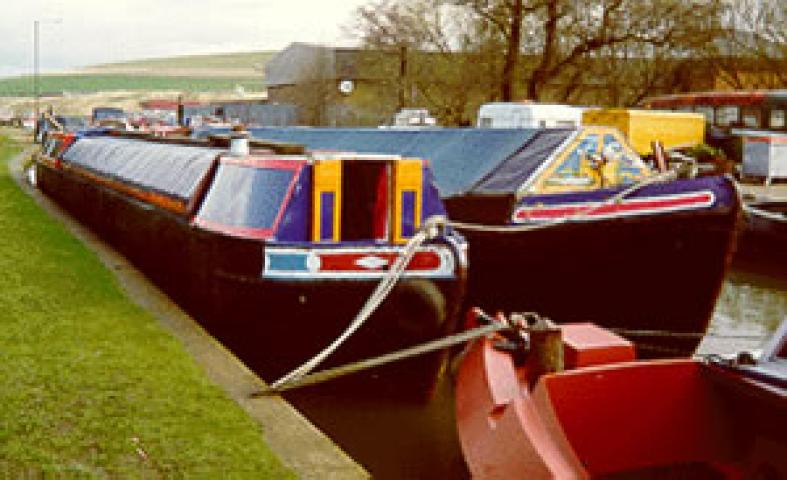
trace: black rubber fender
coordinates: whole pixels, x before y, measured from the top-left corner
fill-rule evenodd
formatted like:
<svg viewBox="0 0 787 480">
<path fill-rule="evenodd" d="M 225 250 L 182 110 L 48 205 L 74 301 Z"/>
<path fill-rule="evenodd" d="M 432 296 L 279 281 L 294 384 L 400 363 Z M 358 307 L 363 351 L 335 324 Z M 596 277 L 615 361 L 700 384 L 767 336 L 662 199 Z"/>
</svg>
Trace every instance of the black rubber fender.
<svg viewBox="0 0 787 480">
<path fill-rule="evenodd" d="M 391 293 L 391 297 L 385 303 L 384 308 L 386 315 L 393 315 L 395 328 L 406 336 L 413 338 L 425 338 L 437 336 L 443 333 L 448 315 L 447 300 L 435 283 L 425 279 L 407 279 L 400 282 Z"/>
</svg>

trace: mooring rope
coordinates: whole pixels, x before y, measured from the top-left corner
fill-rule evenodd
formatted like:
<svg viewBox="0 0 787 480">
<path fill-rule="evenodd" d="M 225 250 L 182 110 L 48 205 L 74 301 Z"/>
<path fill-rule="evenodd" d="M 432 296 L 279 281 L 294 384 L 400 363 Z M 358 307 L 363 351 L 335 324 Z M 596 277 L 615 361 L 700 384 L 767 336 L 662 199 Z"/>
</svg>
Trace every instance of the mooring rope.
<svg viewBox="0 0 787 480">
<path fill-rule="evenodd" d="M 325 382 L 337 378 L 372 368 L 426 354 L 454 346 L 507 329 L 511 328 L 510 324 L 499 322 L 476 328 L 407 348 L 336 367 L 305 375 L 282 384 L 274 384 L 270 386 L 252 394 L 252 396 L 259 396 L 272 394 Z"/>
<path fill-rule="evenodd" d="M 354 332 L 358 330 L 385 299 L 401 277 L 418 249 L 430 236 L 437 225 L 437 221 L 430 218 L 425 223 L 423 227 L 411 238 L 399 254 L 392 266 L 386 273 L 351 323 L 332 343 L 312 358 L 271 384 L 271 389 L 280 389 L 286 384 L 293 382 L 308 374 L 344 343 Z"/>
<path fill-rule="evenodd" d="M 449 226 L 461 230 L 465 230 L 502 233 L 511 233 L 537 230 L 554 227 L 581 218 L 607 206 L 618 202 L 647 185 L 676 178 L 677 170 L 671 170 L 644 179 L 597 204 L 588 206 L 573 215 L 550 221 L 536 224 L 495 226 L 469 223 L 450 220 L 440 216 L 430 217 L 408 242 L 399 254 L 392 266 L 378 284 L 374 291 L 349 325 L 331 344 L 307 361 L 271 384 L 269 391 L 282 391 L 307 375 L 337 349 L 366 322 L 392 290 L 403 274 L 418 248 L 440 228 Z"/>
</svg>

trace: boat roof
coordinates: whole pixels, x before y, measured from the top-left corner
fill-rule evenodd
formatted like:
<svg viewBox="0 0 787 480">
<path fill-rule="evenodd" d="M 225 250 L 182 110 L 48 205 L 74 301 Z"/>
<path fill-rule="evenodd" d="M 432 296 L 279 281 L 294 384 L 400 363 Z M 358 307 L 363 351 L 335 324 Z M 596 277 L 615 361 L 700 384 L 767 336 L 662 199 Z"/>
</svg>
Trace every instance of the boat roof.
<svg viewBox="0 0 787 480">
<path fill-rule="evenodd" d="M 249 129 L 252 137 L 277 141 L 301 143 L 311 150 L 388 154 L 422 158 L 428 160 L 442 196 L 446 197 L 474 192 L 487 192 L 493 190 L 514 192 L 523 184 L 522 179 L 536 171 L 555 147 L 576 130 L 572 129 L 491 129 L 457 128 L 409 129 L 343 128 L 325 128 L 295 127 L 273 128 L 264 127 Z M 217 131 L 214 129 L 194 132 L 198 136 L 206 136 Z"/>
<path fill-rule="evenodd" d="M 141 188 L 148 189 L 182 200 L 190 199 L 215 158 L 226 150 L 202 147 L 194 147 L 184 148 L 178 145 L 143 141 L 103 136 L 85 136 L 73 144 L 62 156 L 65 161 L 115 180 L 126 182 Z"/>
<path fill-rule="evenodd" d="M 297 143 L 312 151 L 348 151 L 417 157 L 428 161 L 436 184 L 443 198 L 468 195 L 528 195 L 593 189 L 633 182 L 652 173 L 616 128 L 605 126 L 583 126 L 574 128 L 488 129 L 464 128 L 394 129 L 356 128 L 270 127 L 249 129 L 252 137 L 272 142 Z M 199 139 L 221 132 L 214 129 L 199 129 L 192 134 Z M 603 172 L 594 166 L 594 155 L 607 157 Z"/>
</svg>

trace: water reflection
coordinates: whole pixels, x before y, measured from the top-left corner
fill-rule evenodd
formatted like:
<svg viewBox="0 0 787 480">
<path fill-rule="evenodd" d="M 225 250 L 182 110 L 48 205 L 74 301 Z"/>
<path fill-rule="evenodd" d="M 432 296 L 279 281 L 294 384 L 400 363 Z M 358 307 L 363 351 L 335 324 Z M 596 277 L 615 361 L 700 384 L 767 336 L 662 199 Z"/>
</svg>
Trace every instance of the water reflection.
<svg viewBox="0 0 787 480">
<path fill-rule="evenodd" d="M 375 479 L 461 479 L 469 477 L 461 452 L 456 433 L 452 381 L 446 376 L 430 401 L 404 400 L 388 394 L 383 389 L 374 387 L 374 383 L 352 382 L 341 385 L 326 384 L 286 394 L 288 400 L 350 455 L 364 466 Z"/>
<path fill-rule="evenodd" d="M 697 353 L 735 353 L 742 350 L 752 350 L 760 348 L 765 338 L 775 330 L 787 314 L 787 278 L 757 274 L 737 269 L 729 274 L 723 285 L 709 329 L 709 334 L 700 345 Z"/>
</svg>

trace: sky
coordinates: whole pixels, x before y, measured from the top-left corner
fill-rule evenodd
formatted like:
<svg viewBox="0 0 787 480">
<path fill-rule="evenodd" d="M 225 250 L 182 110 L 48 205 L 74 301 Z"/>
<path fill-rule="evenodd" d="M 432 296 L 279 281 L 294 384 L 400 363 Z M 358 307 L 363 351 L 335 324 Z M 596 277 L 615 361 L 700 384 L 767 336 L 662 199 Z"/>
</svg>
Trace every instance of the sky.
<svg viewBox="0 0 787 480">
<path fill-rule="evenodd" d="M 352 43 L 344 28 L 352 24 L 354 10 L 370 0 L 0 0 L 0 76 L 31 74 L 33 69 L 34 21 L 39 20 L 39 64 L 41 72 L 55 72 L 91 65 L 129 60 L 179 55 L 268 50 L 278 50 L 295 41 L 334 44 Z"/>
</svg>

